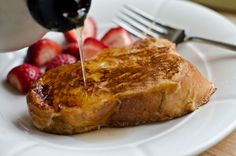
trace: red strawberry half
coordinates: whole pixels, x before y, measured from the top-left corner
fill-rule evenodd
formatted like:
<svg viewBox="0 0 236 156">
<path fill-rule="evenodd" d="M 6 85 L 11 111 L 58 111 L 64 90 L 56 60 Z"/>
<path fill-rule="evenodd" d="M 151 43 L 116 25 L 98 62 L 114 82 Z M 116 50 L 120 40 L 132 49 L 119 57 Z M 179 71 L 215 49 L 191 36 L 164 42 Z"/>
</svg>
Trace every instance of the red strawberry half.
<svg viewBox="0 0 236 156">
<path fill-rule="evenodd" d="M 73 56 L 77 58 L 78 60 L 80 58 L 79 53 L 80 49 L 79 51 L 79 45 L 76 43 L 71 43 L 69 44 L 64 48 L 63 53 L 72 55 Z"/>
<path fill-rule="evenodd" d="M 85 21 L 84 24 L 83 33 L 82 31 L 83 41 L 84 41 L 88 38 L 93 37 L 91 38 L 96 38 L 97 30 L 97 26 L 95 20 L 91 17 L 88 16 Z"/>
<path fill-rule="evenodd" d="M 77 43 L 77 38 L 75 29 L 73 29 L 69 31 L 64 33 L 64 35 L 66 39 L 69 43 Z"/>
<path fill-rule="evenodd" d="M 107 48 L 107 46 L 102 43 L 103 42 L 96 40 L 98 39 L 92 38 L 87 38 L 84 42 L 83 49 L 85 61 L 86 60 L 92 59 L 99 55 L 101 50 Z"/>
<path fill-rule="evenodd" d="M 55 42 L 51 40 L 47 39 L 42 39 L 40 40 L 29 47 L 26 58 L 26 63 L 32 64 L 39 67 L 43 66 L 50 62 L 53 58 L 61 53 L 61 49 L 60 45 L 59 45 Z"/>
<path fill-rule="evenodd" d="M 76 62 L 77 60 L 77 58 L 69 54 L 63 54 L 59 55 L 52 60 L 47 66 L 46 69 L 46 71 L 53 68 L 61 66 L 68 64 L 71 64 Z"/>
<path fill-rule="evenodd" d="M 27 93 L 30 88 L 31 85 L 41 76 L 41 72 L 40 72 L 39 68 L 36 67 L 32 65 L 28 64 L 25 64 L 18 66 L 14 68 L 8 73 L 7 78 L 7 82 L 12 86 L 18 90 L 19 92 L 23 93 Z"/>
<path fill-rule="evenodd" d="M 127 31 L 120 27 L 116 27 L 118 28 L 113 28 L 108 31 L 101 40 L 103 43 L 109 47 L 114 48 L 121 48 L 129 46 L 129 45 L 133 43 L 132 42 L 131 36 Z"/>
<path fill-rule="evenodd" d="M 88 16 L 85 21 L 84 23 L 84 27 L 82 33 L 82 35 L 83 41 L 88 38 L 91 37 L 96 38 L 97 30 L 97 26 L 95 20 L 91 17 Z M 64 33 L 64 35 L 66 39 L 69 43 L 77 43 L 77 33 L 75 29 L 69 31 Z"/>
</svg>

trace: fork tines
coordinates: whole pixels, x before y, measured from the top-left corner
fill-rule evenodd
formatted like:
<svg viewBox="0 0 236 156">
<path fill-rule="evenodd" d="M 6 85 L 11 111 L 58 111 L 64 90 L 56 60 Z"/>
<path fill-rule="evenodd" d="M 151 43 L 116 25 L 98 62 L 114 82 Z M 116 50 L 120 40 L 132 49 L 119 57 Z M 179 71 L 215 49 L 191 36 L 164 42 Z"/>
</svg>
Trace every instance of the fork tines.
<svg viewBox="0 0 236 156">
<path fill-rule="evenodd" d="M 164 36 L 168 34 L 168 31 L 170 31 L 173 29 L 160 23 L 156 21 L 155 17 L 154 17 L 139 9 L 135 7 L 127 5 L 126 4 L 117 16 L 119 18 L 113 21 L 113 22 L 118 25 L 122 27 L 128 31 L 135 36 L 139 38 L 154 37 L 159 37 Z"/>
</svg>

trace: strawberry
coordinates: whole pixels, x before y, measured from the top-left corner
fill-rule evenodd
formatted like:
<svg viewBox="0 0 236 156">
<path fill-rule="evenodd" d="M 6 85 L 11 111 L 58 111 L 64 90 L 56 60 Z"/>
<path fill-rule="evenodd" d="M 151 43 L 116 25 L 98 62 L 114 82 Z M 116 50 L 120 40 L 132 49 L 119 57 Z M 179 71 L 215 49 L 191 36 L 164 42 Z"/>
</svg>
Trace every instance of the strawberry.
<svg viewBox="0 0 236 156">
<path fill-rule="evenodd" d="M 41 76 L 41 72 L 40 72 L 39 68 L 36 67 L 32 65 L 28 64 L 24 64 L 13 68 L 8 74 L 7 77 L 7 82 L 16 89 L 20 92 L 23 93 L 27 93 L 30 88 L 32 84 L 33 83 Z"/>
<path fill-rule="evenodd" d="M 62 54 L 57 56 L 47 65 L 46 70 L 46 71 L 53 68 L 60 66 L 64 66 L 63 65 L 75 63 L 77 60 L 77 58 L 69 54 Z"/>
<path fill-rule="evenodd" d="M 82 33 L 83 41 L 84 41 L 88 38 L 93 37 L 91 38 L 96 38 L 97 30 L 97 26 L 95 20 L 91 17 L 88 16 L 85 21 L 84 24 L 83 32 Z"/>
<path fill-rule="evenodd" d="M 79 51 L 79 45 L 76 43 L 71 43 L 67 45 L 66 46 L 63 50 L 63 53 L 72 55 L 73 56 L 77 58 L 78 60 L 80 58 L 79 53 L 80 49 Z"/>
<path fill-rule="evenodd" d="M 131 35 L 125 30 L 121 27 L 115 27 L 117 28 L 113 28 L 108 31 L 101 40 L 104 44 L 111 48 L 121 48 L 129 46 L 129 45 L 133 43 L 132 42 Z"/>
<path fill-rule="evenodd" d="M 29 47 L 26 57 L 25 62 L 36 66 L 39 67 L 43 66 L 50 62 L 53 58 L 61 53 L 61 47 L 55 42 L 51 40 L 47 39 L 42 39 L 40 40 Z"/>
<path fill-rule="evenodd" d="M 87 17 L 84 23 L 84 27 L 82 33 L 83 42 L 86 38 L 92 37 L 95 38 L 97 33 L 97 26 L 95 20 L 91 17 Z M 75 29 L 69 31 L 64 33 L 64 35 L 66 39 L 69 43 L 77 43 L 77 34 Z"/>
<path fill-rule="evenodd" d="M 107 46 L 102 43 L 103 42 L 96 40 L 98 39 L 92 38 L 87 38 L 84 42 L 83 49 L 85 61 L 86 60 L 92 59 L 98 55 L 99 55 L 101 50 L 107 48 Z"/>
<path fill-rule="evenodd" d="M 66 39 L 68 42 L 69 43 L 77 43 L 77 37 L 75 29 L 73 29 L 69 31 L 64 33 L 64 35 Z"/>
</svg>

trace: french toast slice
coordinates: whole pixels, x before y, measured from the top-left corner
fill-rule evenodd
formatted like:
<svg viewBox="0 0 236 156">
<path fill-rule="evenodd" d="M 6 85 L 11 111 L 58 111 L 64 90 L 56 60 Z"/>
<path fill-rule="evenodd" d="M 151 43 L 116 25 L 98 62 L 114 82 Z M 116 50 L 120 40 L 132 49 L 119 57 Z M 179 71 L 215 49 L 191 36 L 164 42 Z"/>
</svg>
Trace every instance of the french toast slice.
<svg viewBox="0 0 236 156">
<path fill-rule="evenodd" d="M 82 76 L 80 62 L 56 68 L 48 71 L 36 82 L 35 82 L 27 95 L 28 108 L 34 124 L 38 129 L 51 133 L 62 134 L 76 134 L 98 129 L 101 127 L 119 127 L 134 126 L 142 124 L 168 120 L 185 115 L 195 110 L 208 101 L 211 95 L 215 90 L 214 85 L 201 75 L 197 68 L 176 53 L 174 44 L 166 40 L 150 38 L 136 42 L 133 46 L 121 49 L 105 49 L 96 59 L 85 62 L 87 81 L 87 85 L 84 87 Z"/>
</svg>

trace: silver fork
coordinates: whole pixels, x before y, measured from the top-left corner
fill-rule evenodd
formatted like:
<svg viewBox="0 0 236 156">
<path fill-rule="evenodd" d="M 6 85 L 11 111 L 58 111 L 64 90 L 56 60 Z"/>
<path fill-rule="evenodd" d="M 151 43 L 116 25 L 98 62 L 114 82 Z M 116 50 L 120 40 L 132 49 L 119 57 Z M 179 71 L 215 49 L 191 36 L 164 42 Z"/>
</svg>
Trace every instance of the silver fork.
<svg viewBox="0 0 236 156">
<path fill-rule="evenodd" d="M 208 43 L 228 49 L 236 51 L 236 45 L 231 44 L 200 37 L 187 37 L 185 34 L 185 30 L 183 29 L 179 29 L 169 26 L 163 24 L 157 21 L 154 17 L 139 9 L 133 6 L 127 5 L 125 5 L 118 15 L 117 14 L 118 19 L 113 20 L 114 23 L 122 27 L 135 36 L 142 39 L 148 37 L 159 37 L 167 39 L 177 44 L 177 45 L 181 43 L 194 40 L 198 41 L 202 41 Z"/>
</svg>

